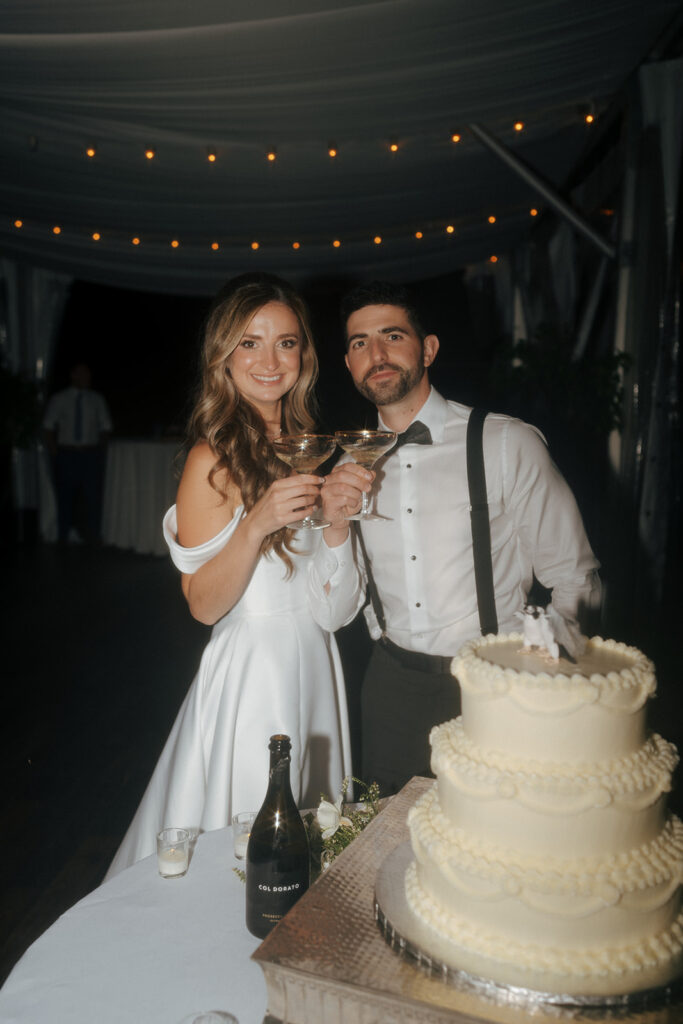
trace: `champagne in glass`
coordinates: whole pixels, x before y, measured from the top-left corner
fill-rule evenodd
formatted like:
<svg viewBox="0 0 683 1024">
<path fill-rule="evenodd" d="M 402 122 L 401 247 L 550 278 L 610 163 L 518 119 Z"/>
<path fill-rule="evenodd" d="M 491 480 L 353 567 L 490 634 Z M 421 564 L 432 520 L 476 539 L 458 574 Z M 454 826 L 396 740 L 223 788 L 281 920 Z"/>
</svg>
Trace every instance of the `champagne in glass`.
<svg viewBox="0 0 683 1024">
<path fill-rule="evenodd" d="M 337 442 L 343 450 L 352 455 L 354 462 L 368 469 L 372 468 L 379 457 L 395 444 L 397 436 L 396 432 L 379 430 L 362 430 L 358 431 L 338 431 L 334 433 Z M 345 515 L 348 520 L 373 521 L 383 521 L 385 517 L 369 512 L 369 495 L 363 491 L 361 509 L 359 513 Z"/>
<path fill-rule="evenodd" d="M 306 474 L 311 473 L 334 452 L 337 442 L 332 435 L 304 434 L 283 435 L 273 440 L 272 444 L 278 458 L 288 465 L 298 473 Z M 307 515 L 303 519 L 287 524 L 290 529 L 319 529 L 330 525 L 330 523 Z"/>
</svg>

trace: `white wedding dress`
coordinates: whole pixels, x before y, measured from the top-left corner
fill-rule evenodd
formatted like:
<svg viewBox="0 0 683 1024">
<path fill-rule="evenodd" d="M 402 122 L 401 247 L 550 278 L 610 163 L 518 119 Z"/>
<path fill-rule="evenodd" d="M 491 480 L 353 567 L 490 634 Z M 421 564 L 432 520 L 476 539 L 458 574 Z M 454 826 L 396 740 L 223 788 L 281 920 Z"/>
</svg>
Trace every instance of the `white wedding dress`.
<svg viewBox="0 0 683 1024">
<path fill-rule="evenodd" d="M 351 774 L 349 731 L 342 669 L 334 637 L 320 628 L 313 619 L 308 604 L 307 575 L 311 552 L 319 542 L 319 531 L 297 531 L 293 575 L 288 578 L 285 563 L 274 553 L 261 557 L 239 602 L 214 626 L 196 676 L 183 703 L 136 814 L 107 873 L 106 879 L 156 850 L 156 832 L 169 825 L 203 832 L 226 826 L 236 812 L 258 810 L 266 794 L 269 761 L 268 742 L 271 735 L 285 732 L 292 740 L 291 784 L 298 807 L 317 807 L 322 792 L 335 800 L 343 777 Z M 175 505 L 164 517 L 164 535 L 175 564 L 183 573 L 192 573 L 224 548 L 244 512 L 240 505 L 230 523 L 213 539 L 191 550 L 178 545 Z M 162 679 L 157 682 L 163 699 Z"/>
</svg>

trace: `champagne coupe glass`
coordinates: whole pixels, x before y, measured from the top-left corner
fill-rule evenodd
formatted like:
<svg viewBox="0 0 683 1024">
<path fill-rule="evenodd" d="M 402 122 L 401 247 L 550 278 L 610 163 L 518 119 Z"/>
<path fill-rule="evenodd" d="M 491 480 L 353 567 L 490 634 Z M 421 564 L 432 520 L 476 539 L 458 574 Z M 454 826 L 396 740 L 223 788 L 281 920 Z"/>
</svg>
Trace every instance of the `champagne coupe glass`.
<svg viewBox="0 0 683 1024">
<path fill-rule="evenodd" d="M 329 435 L 302 433 L 303 434 L 282 435 L 271 442 L 278 458 L 287 464 L 298 473 L 306 474 L 311 473 L 333 453 L 337 443 L 334 436 Z M 319 529 L 331 525 L 327 521 L 316 519 L 307 514 L 303 519 L 287 524 L 290 529 Z"/>
<path fill-rule="evenodd" d="M 368 469 L 372 467 L 380 456 L 395 444 L 397 436 L 396 432 L 380 430 L 361 430 L 357 431 L 335 431 L 335 437 L 337 442 L 344 451 L 352 455 L 354 462 Z M 385 517 L 370 512 L 368 493 L 363 491 L 361 510 L 355 514 L 348 514 L 345 518 L 349 520 L 372 521 L 385 521 Z"/>
</svg>

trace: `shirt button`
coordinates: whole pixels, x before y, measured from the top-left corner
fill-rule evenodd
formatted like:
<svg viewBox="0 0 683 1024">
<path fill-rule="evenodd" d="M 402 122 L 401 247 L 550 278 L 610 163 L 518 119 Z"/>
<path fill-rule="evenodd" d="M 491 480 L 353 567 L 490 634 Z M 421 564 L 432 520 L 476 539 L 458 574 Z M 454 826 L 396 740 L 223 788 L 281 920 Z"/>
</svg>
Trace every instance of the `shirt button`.
<svg viewBox="0 0 683 1024">
<path fill-rule="evenodd" d="M 413 511 L 412 508 L 408 508 L 407 511 L 410 514 L 412 514 Z"/>
<path fill-rule="evenodd" d="M 416 605 L 414 605 L 418 608 L 421 607 L 421 603 L 420 602 L 416 602 Z"/>
<path fill-rule="evenodd" d="M 412 468 L 412 464 L 407 464 L 406 467 L 407 468 L 409 469 Z"/>
<path fill-rule="evenodd" d="M 410 560 L 416 560 L 416 556 L 415 555 L 411 555 L 410 558 Z"/>
</svg>

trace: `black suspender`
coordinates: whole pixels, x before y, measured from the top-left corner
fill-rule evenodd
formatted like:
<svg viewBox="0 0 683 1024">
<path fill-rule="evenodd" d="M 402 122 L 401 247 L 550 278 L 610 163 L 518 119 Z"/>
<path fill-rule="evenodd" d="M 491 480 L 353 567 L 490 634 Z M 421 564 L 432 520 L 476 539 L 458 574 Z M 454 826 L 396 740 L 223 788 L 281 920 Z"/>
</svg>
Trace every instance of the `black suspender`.
<svg viewBox="0 0 683 1024">
<path fill-rule="evenodd" d="M 482 635 L 497 633 L 498 629 L 493 580 L 490 531 L 483 452 L 483 423 L 488 411 L 476 407 L 471 411 L 467 427 L 466 446 L 467 474 L 468 480 L 476 591 L 481 631 Z M 359 523 L 356 531 L 366 570 L 368 592 L 376 619 L 383 636 L 386 628 L 386 620 Z"/>
<path fill-rule="evenodd" d="M 353 524 L 356 528 L 356 533 L 361 550 L 366 572 L 368 593 L 373 610 L 383 637 L 386 629 L 386 622 L 381 602 L 372 571 L 371 566 L 366 547 L 362 534 L 360 523 L 357 521 Z"/>
<path fill-rule="evenodd" d="M 470 414 L 467 429 L 467 472 L 470 502 L 470 510 L 476 590 L 481 632 L 483 636 L 498 633 L 498 627 L 493 580 L 490 527 L 486 488 L 485 469 L 483 454 L 483 425 L 488 411 L 481 408 L 473 408 Z"/>
</svg>

